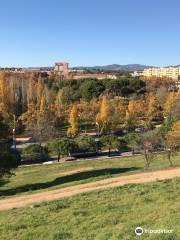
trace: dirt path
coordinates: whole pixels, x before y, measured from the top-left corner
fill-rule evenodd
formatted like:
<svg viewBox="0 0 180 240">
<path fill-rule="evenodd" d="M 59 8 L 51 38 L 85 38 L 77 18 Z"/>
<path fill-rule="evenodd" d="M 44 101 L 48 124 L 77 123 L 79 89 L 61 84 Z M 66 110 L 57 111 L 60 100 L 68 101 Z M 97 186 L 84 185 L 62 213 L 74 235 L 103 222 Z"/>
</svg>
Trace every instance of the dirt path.
<svg viewBox="0 0 180 240">
<path fill-rule="evenodd" d="M 158 180 L 170 179 L 176 177 L 180 177 L 180 168 L 175 168 L 173 169 L 163 170 L 151 172 L 142 173 L 125 176 L 116 177 L 85 184 L 81 184 L 69 187 L 39 193 L 29 194 L 30 195 L 16 197 L 0 200 L 0 210 L 4 210 L 23 207 L 27 205 L 54 200 L 59 199 L 66 197 L 72 196 L 78 194 L 88 192 L 95 190 L 104 189 L 110 187 L 123 186 L 121 185 L 136 183 L 141 183 L 152 182 Z"/>
</svg>

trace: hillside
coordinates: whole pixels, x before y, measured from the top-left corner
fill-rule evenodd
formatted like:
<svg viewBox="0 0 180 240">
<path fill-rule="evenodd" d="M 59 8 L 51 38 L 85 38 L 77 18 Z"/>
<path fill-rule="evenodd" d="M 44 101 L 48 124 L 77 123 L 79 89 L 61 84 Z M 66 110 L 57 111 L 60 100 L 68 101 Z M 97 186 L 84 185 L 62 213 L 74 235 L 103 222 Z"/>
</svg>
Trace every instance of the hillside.
<svg viewBox="0 0 180 240">
<path fill-rule="evenodd" d="M 111 64 L 113 65 L 99 66 L 85 67 L 81 66 L 83 67 L 75 67 L 72 69 L 86 69 L 90 70 L 97 69 L 109 71 L 142 71 L 147 68 L 151 68 L 152 66 L 143 65 L 139 64 L 131 64 L 123 65 L 115 64 Z"/>
</svg>

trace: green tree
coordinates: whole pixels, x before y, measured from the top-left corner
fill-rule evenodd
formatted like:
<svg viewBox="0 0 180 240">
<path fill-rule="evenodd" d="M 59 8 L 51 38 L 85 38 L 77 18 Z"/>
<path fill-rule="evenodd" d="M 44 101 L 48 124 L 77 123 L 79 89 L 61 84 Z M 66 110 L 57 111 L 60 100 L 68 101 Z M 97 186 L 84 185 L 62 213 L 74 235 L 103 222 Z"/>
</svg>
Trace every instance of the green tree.
<svg viewBox="0 0 180 240">
<path fill-rule="evenodd" d="M 140 138 L 139 134 L 135 133 L 128 133 L 125 138 L 128 146 L 129 147 L 132 149 L 133 155 L 135 151 L 135 150 L 139 148 Z"/>
<path fill-rule="evenodd" d="M 0 120 L 0 139 L 4 139 L 8 137 L 9 135 L 9 126 L 2 120 Z"/>
<path fill-rule="evenodd" d="M 10 150 L 10 147 L 8 143 L 9 131 L 8 125 L 5 123 L 3 119 L 1 119 L 0 122 L 0 180 L 3 176 L 7 175 L 11 175 L 12 174 L 12 170 L 16 168 L 17 167 L 19 163 L 17 158 L 12 153 Z"/>
<path fill-rule="evenodd" d="M 92 137 L 85 135 L 83 136 L 79 136 L 79 137 L 75 139 L 76 144 L 77 143 L 79 151 L 84 152 L 82 153 L 91 152 L 95 152 L 96 150 L 96 145 L 95 141 Z"/>
<path fill-rule="evenodd" d="M 18 166 L 18 162 L 14 155 L 12 155 L 7 147 L 1 145 L 3 144 L 1 142 L 0 151 L 0 179 L 4 176 L 9 175 L 9 177 L 12 173 L 12 170 L 16 168 Z"/>
<path fill-rule="evenodd" d="M 72 154 L 70 153 L 76 152 L 78 147 L 77 146 L 77 145 L 74 140 L 67 138 L 60 138 L 62 139 L 58 139 L 50 141 L 47 146 L 48 150 L 51 154 L 54 154 L 58 156 L 58 162 L 59 162 L 61 157 L 65 156 L 69 156 Z"/>
<path fill-rule="evenodd" d="M 104 90 L 105 89 L 101 81 L 93 79 L 88 79 L 90 80 L 85 80 L 82 84 L 80 88 L 81 95 L 83 99 L 87 100 L 91 100 L 93 98 L 98 98 L 100 95 Z"/>
<path fill-rule="evenodd" d="M 112 155 L 111 154 L 111 150 L 113 149 L 117 149 L 118 147 L 118 138 L 116 136 L 110 135 L 105 135 L 100 138 L 100 142 L 105 149 L 108 149 L 108 156 Z"/>
<path fill-rule="evenodd" d="M 31 161 L 35 162 L 48 160 L 48 154 L 46 148 L 41 146 L 42 145 L 37 144 L 34 144 L 30 145 L 23 149 L 22 154 L 22 159 L 25 161 Z"/>
</svg>

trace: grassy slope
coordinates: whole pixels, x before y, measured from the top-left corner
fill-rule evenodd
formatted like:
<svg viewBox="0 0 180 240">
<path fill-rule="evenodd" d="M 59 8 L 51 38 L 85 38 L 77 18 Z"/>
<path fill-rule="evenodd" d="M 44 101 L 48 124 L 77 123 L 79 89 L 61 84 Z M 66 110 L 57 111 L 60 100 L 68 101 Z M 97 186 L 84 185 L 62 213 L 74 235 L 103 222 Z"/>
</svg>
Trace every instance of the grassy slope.
<svg viewBox="0 0 180 240">
<path fill-rule="evenodd" d="M 12 239 L 15 240 L 64 240 L 95 240 L 132 240 L 137 238 L 134 232 L 135 227 L 140 226 L 150 229 L 173 229 L 173 234 L 168 235 L 145 235 L 137 239 L 171 240 L 180 240 L 180 234 L 179 221 L 180 217 L 180 178 L 158 182 L 139 185 L 129 185 L 121 187 L 79 195 L 62 200 L 15 210 L 1 212 L 0 217 L 0 233 L 1 239 L 6 240 Z"/>
<path fill-rule="evenodd" d="M 129 157 L 109 159 L 99 160 L 90 160 L 92 161 L 85 160 L 59 164 L 47 165 L 40 165 L 28 167 L 22 167 L 16 170 L 16 175 L 10 178 L 9 182 L 0 185 L 0 198 L 8 197 L 19 194 L 25 194 L 37 191 L 44 191 L 57 188 L 62 187 L 88 182 L 104 179 L 110 177 L 129 174 L 146 171 L 145 164 L 143 156 L 138 156 L 134 157 Z M 169 167 L 169 163 L 162 154 L 157 158 L 159 159 L 155 159 L 148 170 L 155 170 L 167 168 Z M 68 176 L 61 176 L 62 172 L 70 171 L 83 168 L 89 168 L 89 166 L 93 170 L 88 170 L 83 173 L 72 174 Z M 180 154 L 174 158 L 174 166 L 180 166 Z"/>
</svg>

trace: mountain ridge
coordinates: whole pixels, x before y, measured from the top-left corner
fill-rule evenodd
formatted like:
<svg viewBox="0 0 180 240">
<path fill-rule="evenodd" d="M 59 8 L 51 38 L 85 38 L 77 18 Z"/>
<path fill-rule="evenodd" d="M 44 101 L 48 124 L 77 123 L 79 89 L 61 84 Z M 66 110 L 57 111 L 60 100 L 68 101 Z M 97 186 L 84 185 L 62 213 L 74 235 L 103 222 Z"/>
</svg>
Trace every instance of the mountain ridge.
<svg viewBox="0 0 180 240">
<path fill-rule="evenodd" d="M 109 71 L 143 71 L 145 69 L 154 67 L 155 66 L 151 66 L 139 64 L 128 64 L 124 65 L 116 64 L 109 64 L 111 65 L 97 66 L 93 66 L 89 67 L 84 66 L 74 67 L 71 69 L 85 69 L 92 70 L 97 69 Z"/>
</svg>

